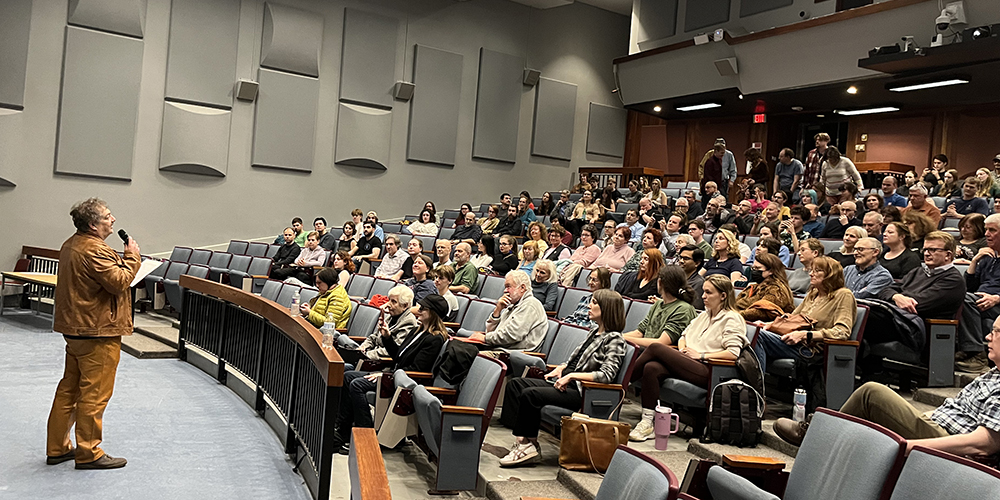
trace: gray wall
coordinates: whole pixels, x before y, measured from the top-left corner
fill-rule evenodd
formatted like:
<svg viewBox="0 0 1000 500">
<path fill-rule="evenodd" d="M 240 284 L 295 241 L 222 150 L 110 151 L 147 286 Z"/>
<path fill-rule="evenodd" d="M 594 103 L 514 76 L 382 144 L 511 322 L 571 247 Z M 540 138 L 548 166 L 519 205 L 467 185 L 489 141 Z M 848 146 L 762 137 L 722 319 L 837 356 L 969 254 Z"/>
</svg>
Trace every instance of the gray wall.
<svg viewBox="0 0 1000 500">
<path fill-rule="evenodd" d="M 620 106 L 615 95 L 611 60 L 628 50 L 629 18 L 579 3 L 542 12 L 505 0 L 457 2 L 450 0 L 284 0 L 286 5 L 323 15 L 323 38 L 320 53 L 320 82 L 311 173 L 251 167 L 255 105 L 234 100 L 229 137 L 225 178 L 160 170 L 170 6 L 170 0 L 148 0 L 143 39 L 143 53 L 131 181 L 86 178 L 53 173 L 68 2 L 35 1 L 32 10 L 23 113 L 0 109 L 0 177 L 12 180 L 17 187 L 0 187 L 0 234 L 0 268 L 10 269 L 22 244 L 56 248 L 73 230 L 68 212 L 73 202 L 96 195 L 108 201 L 121 227 L 138 239 L 145 254 L 167 251 L 174 245 L 208 246 L 237 238 L 254 238 L 277 233 L 294 217 L 325 216 L 331 224 L 340 225 L 354 207 L 377 210 L 385 218 L 416 212 L 428 198 L 442 208 L 495 199 L 501 191 L 529 191 L 567 186 L 579 165 L 621 165 L 619 159 L 585 153 L 589 102 Z M 388 169 L 381 171 L 334 164 L 344 18 L 346 7 L 394 17 L 406 28 L 397 45 L 396 79 L 411 79 L 415 43 L 464 55 L 455 167 L 406 162 L 409 103 L 393 102 Z M 471 159 L 479 48 L 483 47 L 524 57 L 527 66 L 541 70 L 543 76 L 578 85 L 571 161 L 530 156 L 535 89 L 524 87 L 521 95 L 516 162 L 510 164 Z M 263 0 L 240 0 L 236 78 L 257 79 L 260 56 Z"/>
</svg>

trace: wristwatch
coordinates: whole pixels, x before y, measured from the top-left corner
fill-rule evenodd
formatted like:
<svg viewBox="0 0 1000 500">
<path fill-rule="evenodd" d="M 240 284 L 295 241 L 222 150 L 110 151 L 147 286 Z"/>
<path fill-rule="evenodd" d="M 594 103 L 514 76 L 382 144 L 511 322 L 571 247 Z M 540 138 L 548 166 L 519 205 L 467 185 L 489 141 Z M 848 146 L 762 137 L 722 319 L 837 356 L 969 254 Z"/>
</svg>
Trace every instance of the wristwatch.
<svg viewBox="0 0 1000 500">
<path fill-rule="evenodd" d="M 704 352 L 703 351 L 700 355 L 700 359 L 701 361 L 705 361 L 706 357 Z"/>
</svg>

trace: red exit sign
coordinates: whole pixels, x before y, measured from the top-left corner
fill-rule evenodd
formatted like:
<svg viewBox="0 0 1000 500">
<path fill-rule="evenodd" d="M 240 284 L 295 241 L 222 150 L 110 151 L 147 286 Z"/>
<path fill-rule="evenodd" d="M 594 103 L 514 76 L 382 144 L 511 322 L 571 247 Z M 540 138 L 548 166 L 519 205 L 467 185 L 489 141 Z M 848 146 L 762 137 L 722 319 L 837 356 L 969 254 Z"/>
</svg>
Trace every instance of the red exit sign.
<svg viewBox="0 0 1000 500">
<path fill-rule="evenodd" d="M 758 114 L 754 114 L 753 117 L 753 123 L 757 124 L 766 123 L 766 114 L 760 113 Z"/>
</svg>

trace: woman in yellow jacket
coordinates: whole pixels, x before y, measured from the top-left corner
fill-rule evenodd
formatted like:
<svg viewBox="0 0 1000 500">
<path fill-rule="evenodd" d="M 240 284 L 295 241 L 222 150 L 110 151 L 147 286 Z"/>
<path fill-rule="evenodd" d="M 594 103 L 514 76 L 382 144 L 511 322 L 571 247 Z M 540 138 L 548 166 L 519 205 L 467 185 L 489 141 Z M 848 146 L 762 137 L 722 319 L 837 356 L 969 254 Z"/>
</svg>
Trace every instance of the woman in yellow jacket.
<svg viewBox="0 0 1000 500">
<path fill-rule="evenodd" d="M 319 295 L 308 302 L 300 305 L 300 313 L 311 323 L 317 327 L 321 327 L 326 322 L 328 315 L 332 313 L 336 323 L 336 328 L 345 328 L 349 319 L 352 307 L 349 297 L 344 287 L 339 285 L 339 273 L 331 268 L 325 268 L 316 273 L 315 284 L 319 291 Z"/>
</svg>

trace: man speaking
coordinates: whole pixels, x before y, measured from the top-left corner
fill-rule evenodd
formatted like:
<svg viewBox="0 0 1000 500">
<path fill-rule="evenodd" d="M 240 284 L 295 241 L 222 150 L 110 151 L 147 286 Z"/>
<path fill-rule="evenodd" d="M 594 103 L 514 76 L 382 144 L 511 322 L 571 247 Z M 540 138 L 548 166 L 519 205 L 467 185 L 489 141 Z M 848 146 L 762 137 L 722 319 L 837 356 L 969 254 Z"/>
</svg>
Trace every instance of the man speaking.
<svg viewBox="0 0 1000 500">
<path fill-rule="evenodd" d="M 113 391 L 121 349 L 121 335 L 132 335 L 130 284 L 140 267 L 140 248 L 130 237 L 124 246 L 124 258 L 119 255 L 103 241 L 113 232 L 114 218 L 104 201 L 93 197 L 74 206 L 70 214 L 78 231 L 61 246 L 54 310 L 54 331 L 63 334 L 66 344 L 65 372 L 57 388 L 48 421 L 47 436 L 47 464 L 52 465 L 75 459 L 77 469 L 109 469 L 125 467 L 126 459 L 110 457 L 99 446 L 102 440 L 102 416 Z M 75 422 L 77 448 L 73 448 L 70 432 Z"/>
</svg>

